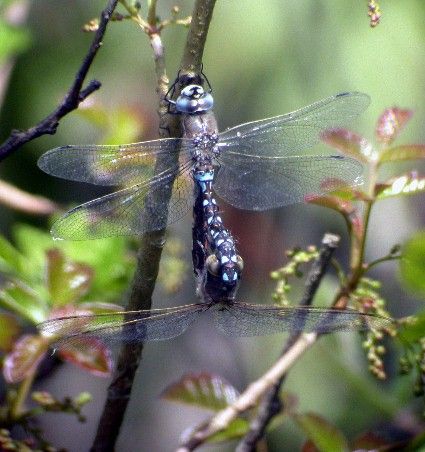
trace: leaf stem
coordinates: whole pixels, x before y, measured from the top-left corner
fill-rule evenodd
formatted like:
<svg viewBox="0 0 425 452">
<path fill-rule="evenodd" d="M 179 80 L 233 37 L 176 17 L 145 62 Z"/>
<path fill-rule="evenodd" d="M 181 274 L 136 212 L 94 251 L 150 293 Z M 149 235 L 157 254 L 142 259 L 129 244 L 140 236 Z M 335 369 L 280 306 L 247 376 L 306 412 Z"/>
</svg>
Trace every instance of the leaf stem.
<svg viewBox="0 0 425 452">
<path fill-rule="evenodd" d="M 30 390 L 35 376 L 35 371 L 33 371 L 20 383 L 14 399 L 10 408 L 10 417 L 12 421 L 16 421 L 21 415 L 23 411 L 23 406 Z"/>
</svg>

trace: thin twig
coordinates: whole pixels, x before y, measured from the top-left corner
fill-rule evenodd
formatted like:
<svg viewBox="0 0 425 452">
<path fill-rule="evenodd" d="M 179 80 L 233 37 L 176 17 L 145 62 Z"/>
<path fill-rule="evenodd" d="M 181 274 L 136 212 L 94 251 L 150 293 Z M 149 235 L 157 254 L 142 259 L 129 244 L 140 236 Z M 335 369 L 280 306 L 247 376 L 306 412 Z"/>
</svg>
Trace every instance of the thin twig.
<svg viewBox="0 0 425 452">
<path fill-rule="evenodd" d="M 78 108 L 79 104 L 91 94 L 100 88 L 101 84 L 98 80 L 91 80 L 84 89 L 83 86 L 84 81 L 96 55 L 98 50 L 101 46 L 108 22 L 112 14 L 116 7 L 118 0 L 109 0 L 106 8 L 102 11 L 99 25 L 89 49 L 76 75 L 73 83 L 59 106 L 49 115 L 36 125 L 24 131 L 13 130 L 9 137 L 0 147 L 0 161 L 7 157 L 26 143 L 34 139 L 43 135 L 55 133 L 59 124 L 60 119 L 72 111 Z"/>
<path fill-rule="evenodd" d="M 282 405 L 279 394 L 286 375 L 282 375 L 279 379 L 270 389 L 261 403 L 257 414 L 250 424 L 250 429 L 238 445 L 237 452 L 248 452 L 255 451 L 257 442 L 263 438 L 266 429 L 273 417 L 282 411 Z M 318 256 L 313 263 L 306 280 L 304 294 L 300 302 L 300 306 L 307 306 L 311 305 L 321 281 L 330 262 L 333 254 L 339 243 L 340 239 L 337 235 L 327 233 L 322 240 L 322 245 Z M 289 337 L 281 355 L 284 356 L 299 337 L 300 333 L 295 333 Z"/>
<path fill-rule="evenodd" d="M 13 209 L 34 215 L 49 215 L 61 209 L 54 202 L 44 197 L 31 194 L 20 189 L 4 181 L 0 180 L 0 204 L 2 204 Z"/>
<path fill-rule="evenodd" d="M 95 452 L 100 451 L 105 452 L 114 450 L 131 392 L 135 374 L 142 357 L 143 343 L 133 345 L 124 345 L 121 349 L 113 381 L 108 389 L 107 399 L 99 422 L 96 436 L 91 451 Z M 126 309 L 131 310 L 150 309 L 152 304 L 152 295 L 156 282 L 162 250 L 165 242 L 165 231 L 161 230 L 145 234 L 138 252 L 138 261 L 129 299 Z M 207 0 L 197 0 L 194 9 L 194 17 L 202 18 L 202 24 L 194 20 L 192 24 L 197 31 L 197 35 L 190 27 L 187 44 L 192 49 L 191 58 L 183 58 L 180 71 L 185 74 L 195 68 L 200 68 L 205 41 L 215 1 Z M 153 49 L 157 79 L 157 91 L 159 95 L 160 135 L 164 136 L 169 133 L 173 136 L 179 136 L 177 116 L 164 115 L 167 111 L 164 97 L 168 88 L 168 81 L 165 71 L 164 50 L 160 35 L 153 30 L 149 35 Z M 178 154 L 159 157 L 155 166 L 155 174 L 159 174 L 167 168 L 175 167 L 177 174 L 178 164 Z M 163 203 L 171 198 L 172 182 L 159 193 L 150 194 L 146 206 L 153 205 L 157 202 Z M 196 42 L 190 37 L 196 34 Z"/>
<path fill-rule="evenodd" d="M 255 444 L 263 436 L 265 428 L 270 420 L 281 408 L 280 402 L 277 397 L 285 374 L 289 369 L 305 351 L 313 345 L 319 336 L 317 333 L 297 333 L 290 337 L 278 361 L 261 377 L 247 388 L 234 403 L 216 414 L 209 422 L 198 427 L 188 440 L 181 444 L 176 452 L 186 452 L 191 451 L 202 444 L 211 436 L 226 428 L 230 422 L 249 409 L 255 407 L 261 397 L 267 394 L 264 404 L 260 408 L 259 413 L 251 425 L 251 429 L 238 447 L 242 450 L 254 450 Z M 305 306 L 311 304 L 318 287 L 332 256 L 340 240 L 338 236 L 331 234 L 326 234 L 322 241 L 322 247 L 317 258 L 314 262 L 307 278 L 305 292 L 300 304 Z"/>
</svg>

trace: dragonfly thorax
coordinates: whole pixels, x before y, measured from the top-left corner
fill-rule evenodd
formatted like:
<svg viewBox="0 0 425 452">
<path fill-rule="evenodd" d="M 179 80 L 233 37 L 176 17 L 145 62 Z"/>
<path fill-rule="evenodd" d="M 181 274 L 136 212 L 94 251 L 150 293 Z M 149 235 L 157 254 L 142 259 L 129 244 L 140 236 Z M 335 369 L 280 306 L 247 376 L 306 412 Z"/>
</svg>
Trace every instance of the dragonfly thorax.
<svg viewBox="0 0 425 452">
<path fill-rule="evenodd" d="M 192 114 L 200 112 L 205 112 L 213 108 L 213 99 L 212 95 L 204 90 L 202 86 L 193 84 L 194 85 L 189 85 L 183 88 L 181 92 L 176 101 L 175 107 L 178 112 L 183 113 Z"/>
</svg>

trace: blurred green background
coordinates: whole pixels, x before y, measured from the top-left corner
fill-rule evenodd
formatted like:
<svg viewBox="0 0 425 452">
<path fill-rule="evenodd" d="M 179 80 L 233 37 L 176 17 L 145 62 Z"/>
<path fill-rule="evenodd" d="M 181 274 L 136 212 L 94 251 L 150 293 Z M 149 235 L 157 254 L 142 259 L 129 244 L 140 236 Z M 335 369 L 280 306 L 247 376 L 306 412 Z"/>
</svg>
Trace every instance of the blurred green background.
<svg viewBox="0 0 425 452">
<path fill-rule="evenodd" d="M 377 116 L 385 108 L 395 106 L 413 109 L 415 114 L 401 140 L 407 143 L 425 143 L 425 6 L 422 0 L 382 2 L 383 21 L 375 30 L 369 27 L 366 3 L 353 0 L 246 0 L 242 1 L 218 0 L 205 50 L 204 69 L 213 87 L 215 110 L 221 129 L 243 122 L 288 112 L 338 92 L 361 91 L 371 95 L 372 105 L 351 128 L 372 139 Z M 195 324 L 185 335 L 172 341 L 149 344 L 145 349 L 142 367 L 137 378 L 117 450 L 172 450 L 182 431 L 205 414 L 160 400 L 158 396 L 165 386 L 188 372 L 206 371 L 223 376 L 240 390 L 266 370 L 276 358 L 283 343 L 283 336 L 238 340 L 221 337 L 207 321 Z M 81 26 L 100 12 L 106 2 L 95 0 L 31 1 L 26 28 L 30 34 L 29 48 L 17 57 L 0 114 L 0 139 L 6 138 L 12 128 L 28 128 L 53 110 L 68 88 L 92 38 L 90 34 L 81 32 Z M 386 383 L 377 383 L 367 374 L 366 360 L 360 349 L 360 338 L 354 333 L 325 338 L 294 367 L 284 387 L 298 396 L 301 411 L 317 411 L 353 438 L 367 426 L 386 421 L 412 403 L 408 379 L 390 378 Z M 263 214 L 236 211 L 223 203 L 224 219 L 238 241 L 238 247 L 246 266 L 239 298 L 254 303 L 269 302 L 273 285 L 268 276 L 271 270 L 284 263 L 284 250 L 295 245 L 319 244 L 324 231 L 341 233 L 344 241 L 338 254 L 343 260 L 348 247 L 343 222 L 334 212 L 312 205 L 297 205 Z M 118 108 L 130 108 L 142 119 L 143 131 L 139 140 L 157 138 L 157 102 L 152 54 L 147 37 L 131 22 L 110 24 L 101 50 L 88 76 L 102 81 L 102 89 L 89 98 L 112 112 Z M 42 152 L 59 145 L 101 142 L 105 134 L 75 111 L 63 120 L 56 135 L 41 138 L 27 145 L 5 161 L 0 168 L 1 178 L 25 190 L 63 203 L 80 202 L 102 192 L 98 189 L 49 177 L 37 169 L 36 161 Z M 56 394 L 74 394 L 85 389 L 93 393 L 94 401 L 85 410 L 88 420 L 85 426 L 60 415 L 46 415 L 44 427 L 53 443 L 75 451 L 87 450 L 93 437 L 108 382 L 88 375 L 66 364 L 49 379 L 49 390 Z M 386 254 L 394 244 L 403 242 L 423 225 L 425 210 L 421 195 L 416 197 L 391 199 L 378 204 L 373 212 L 367 250 L 368 260 Z M 375 275 L 384 283 L 383 294 L 395 316 L 410 314 L 420 302 L 405 291 L 398 276 L 397 263 L 388 263 L 379 268 Z M 187 32 L 183 27 L 168 27 L 163 34 L 169 79 L 175 78 Z M 300 445 L 303 436 L 288 422 L 269 436 L 270 450 L 293 450 Z M 154 308 L 195 302 L 193 277 L 188 270 L 186 283 L 178 295 L 167 298 L 158 290 Z M 28 222 L 47 228 L 46 220 L 23 216 L 0 205 L 0 227 L 8 237 L 15 222 Z M 190 215 L 170 229 L 185 242 L 185 260 L 190 263 Z M 158 0 L 159 15 L 165 19 L 174 4 L 180 5 L 183 16 L 190 14 L 194 2 Z M 321 302 L 329 302 L 335 282 L 329 277 L 321 291 Z M 388 176 L 413 167 L 411 163 L 390 172 Z M 396 373 L 396 362 L 388 362 L 390 376 Z M 210 450 L 233 450 L 234 445 L 229 445 Z"/>
</svg>

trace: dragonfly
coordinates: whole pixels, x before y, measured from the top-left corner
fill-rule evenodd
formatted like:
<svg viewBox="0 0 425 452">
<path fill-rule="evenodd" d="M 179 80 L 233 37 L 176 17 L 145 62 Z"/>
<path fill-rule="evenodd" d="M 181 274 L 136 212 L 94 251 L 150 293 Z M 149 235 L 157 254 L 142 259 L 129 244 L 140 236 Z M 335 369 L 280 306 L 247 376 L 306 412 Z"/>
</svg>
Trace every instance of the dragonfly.
<svg viewBox="0 0 425 452">
<path fill-rule="evenodd" d="M 198 85 L 188 85 L 174 104 L 179 112 L 185 114 L 184 137 L 199 141 L 192 157 L 192 178 L 199 189 L 195 200 L 193 233 L 194 253 L 194 267 L 198 277 L 198 294 L 202 302 L 172 308 L 98 314 L 88 314 L 51 319 L 38 325 L 43 334 L 57 338 L 59 343 L 77 342 L 88 337 L 100 338 L 107 343 L 148 341 L 169 339 L 181 335 L 202 313 L 211 312 L 218 330 L 229 336 L 255 336 L 290 331 L 315 331 L 319 333 L 387 327 L 393 323 L 391 319 L 352 310 L 338 310 L 314 307 L 290 307 L 258 305 L 236 301 L 236 294 L 243 266 L 242 258 L 238 255 L 232 235 L 224 226 L 212 189 L 216 167 L 213 162 L 221 150 L 211 148 L 211 140 L 218 142 L 215 129 L 211 127 L 211 117 L 204 114 L 212 108 L 213 98 Z M 211 129 L 213 134 L 205 136 Z"/>
<path fill-rule="evenodd" d="M 210 90 L 204 90 L 201 84 L 191 84 L 184 87 L 176 101 L 168 99 L 182 119 L 183 138 L 167 138 L 117 146 L 87 145 L 70 145 L 52 149 L 41 156 L 38 162 L 39 167 L 48 174 L 66 179 L 100 185 L 120 187 L 116 191 L 78 206 L 69 211 L 54 224 L 51 232 L 55 239 L 79 240 L 92 239 L 118 235 L 138 235 L 163 228 L 184 216 L 192 206 L 196 170 L 207 164 L 215 167 L 213 190 L 230 204 L 241 209 L 260 211 L 304 201 L 308 197 L 324 194 L 342 187 L 361 184 L 362 166 L 357 160 L 337 155 L 302 155 L 302 151 L 318 143 L 326 130 L 343 126 L 364 111 L 370 103 L 369 95 L 357 92 L 350 92 L 334 95 L 293 112 L 283 115 L 242 124 L 219 133 L 213 110 L 214 101 Z M 155 172 L 155 159 L 178 155 L 178 164 L 173 163 Z M 171 200 L 165 193 L 173 185 Z"/>
</svg>

